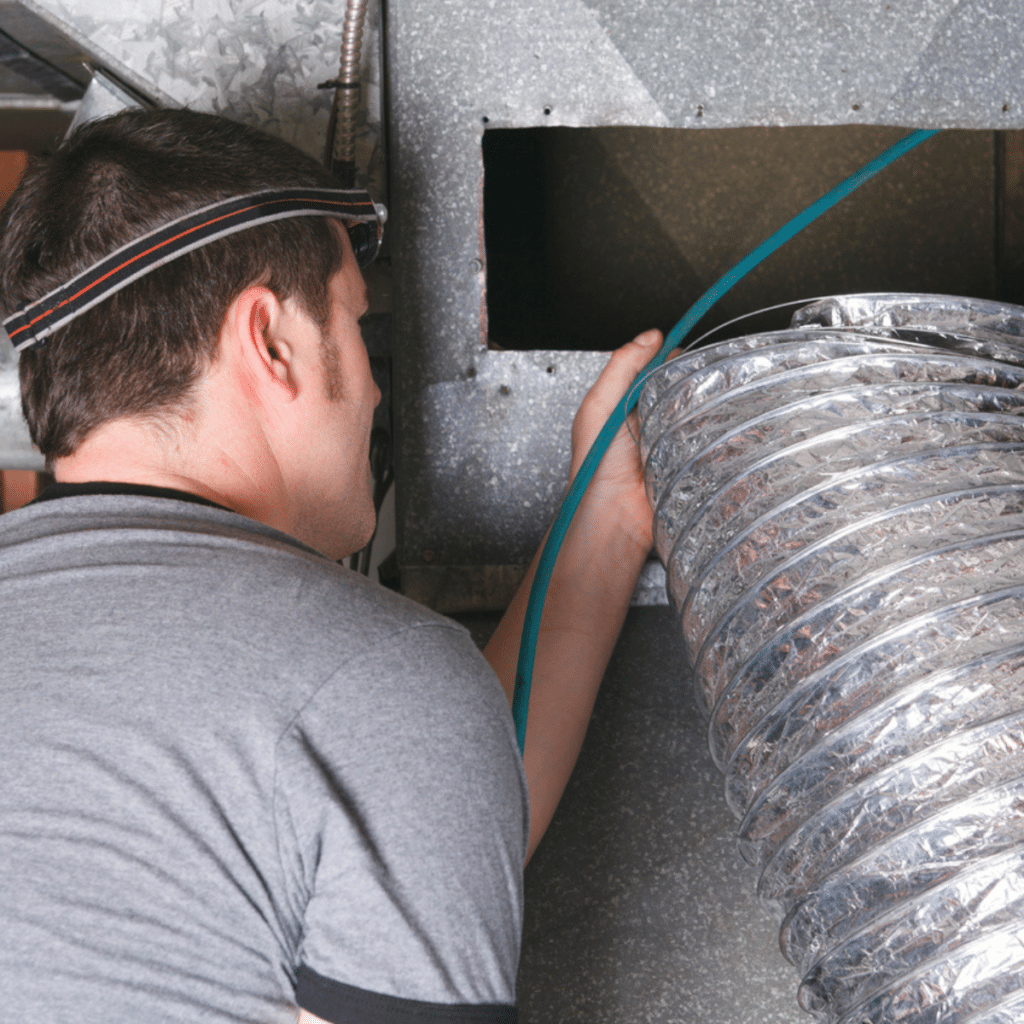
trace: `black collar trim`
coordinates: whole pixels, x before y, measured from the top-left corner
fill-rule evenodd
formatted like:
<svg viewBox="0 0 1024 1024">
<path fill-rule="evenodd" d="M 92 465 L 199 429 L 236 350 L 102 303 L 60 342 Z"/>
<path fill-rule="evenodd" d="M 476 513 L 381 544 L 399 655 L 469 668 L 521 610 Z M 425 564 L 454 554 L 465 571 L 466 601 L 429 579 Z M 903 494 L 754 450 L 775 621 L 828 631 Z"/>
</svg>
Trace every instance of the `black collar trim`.
<svg viewBox="0 0 1024 1024">
<path fill-rule="evenodd" d="M 103 481 L 79 483 L 55 483 L 48 486 L 31 504 L 35 504 L 62 498 L 92 495 L 128 495 L 163 498 L 189 502 L 208 506 L 230 512 L 234 510 L 193 493 L 176 489 L 139 484 Z"/>
</svg>

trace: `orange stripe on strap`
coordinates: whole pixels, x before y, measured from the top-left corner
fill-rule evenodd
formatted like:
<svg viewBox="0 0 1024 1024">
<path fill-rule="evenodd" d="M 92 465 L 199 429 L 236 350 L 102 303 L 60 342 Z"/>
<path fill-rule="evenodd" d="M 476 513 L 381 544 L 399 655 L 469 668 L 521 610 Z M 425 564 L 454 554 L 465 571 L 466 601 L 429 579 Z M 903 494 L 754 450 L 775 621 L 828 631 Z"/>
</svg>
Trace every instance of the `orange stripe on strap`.
<svg viewBox="0 0 1024 1024">
<path fill-rule="evenodd" d="M 195 232 L 227 219 L 239 216 L 252 210 L 282 202 L 296 202 L 295 198 L 276 200 L 243 208 L 214 218 L 184 231 L 161 242 L 125 261 L 88 285 L 75 294 L 63 300 L 50 309 L 42 313 L 9 335 L 12 341 L 16 336 L 52 314 L 64 306 L 74 301 L 126 267 L 152 253 Z M 355 205 L 345 202 L 323 199 L 317 199 L 318 203 L 342 206 Z"/>
</svg>

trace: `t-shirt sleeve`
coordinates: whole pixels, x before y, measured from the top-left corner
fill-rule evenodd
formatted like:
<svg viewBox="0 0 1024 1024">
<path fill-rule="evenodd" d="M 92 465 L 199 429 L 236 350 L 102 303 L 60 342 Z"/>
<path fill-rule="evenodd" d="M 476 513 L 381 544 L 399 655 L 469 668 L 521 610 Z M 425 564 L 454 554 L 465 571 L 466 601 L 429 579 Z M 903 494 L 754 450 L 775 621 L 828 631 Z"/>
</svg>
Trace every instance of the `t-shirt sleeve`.
<svg viewBox="0 0 1024 1024">
<path fill-rule="evenodd" d="M 321 686 L 279 743 L 275 808 L 283 871 L 304 923 L 297 979 L 298 1005 L 336 1024 L 386 1024 L 391 1021 L 512 1021 L 522 919 L 522 873 L 528 823 L 525 783 L 508 705 L 495 676 L 464 632 L 456 626 L 428 624 L 404 629 L 375 651 L 361 653 Z"/>
</svg>

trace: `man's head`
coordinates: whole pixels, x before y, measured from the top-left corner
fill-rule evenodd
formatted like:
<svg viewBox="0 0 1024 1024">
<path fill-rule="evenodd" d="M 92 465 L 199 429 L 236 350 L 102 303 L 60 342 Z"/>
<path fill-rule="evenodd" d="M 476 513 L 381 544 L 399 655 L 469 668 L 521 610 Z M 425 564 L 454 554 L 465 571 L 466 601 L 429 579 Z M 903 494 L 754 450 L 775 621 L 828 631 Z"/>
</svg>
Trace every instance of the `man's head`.
<svg viewBox="0 0 1024 1024">
<path fill-rule="evenodd" d="M 358 322 L 366 309 L 366 290 L 348 235 L 333 218 L 301 215 L 249 228 L 176 257 L 96 304 L 21 353 L 22 398 L 33 437 L 62 481 L 110 480 L 187 489 L 291 534 L 335 558 L 363 547 L 372 532 L 374 519 L 368 456 L 373 410 L 378 400 Z M 183 111 L 131 112 L 83 127 L 50 159 L 32 167 L 1 217 L 0 294 L 6 311 L 44 295 L 146 233 L 220 200 L 291 188 L 336 189 L 337 185 L 316 162 L 281 142 L 222 119 Z"/>
<path fill-rule="evenodd" d="M 331 315 L 327 283 L 342 266 L 343 246 L 339 234 L 324 217 L 299 217 L 258 226 L 194 250 L 127 286 L 22 354 L 20 366 L 23 406 L 33 439 L 49 462 L 70 455 L 98 425 L 124 417 L 162 419 L 186 409 L 201 373 L 215 359 L 220 329 L 230 303 L 250 285 L 263 284 L 281 300 L 294 298 L 322 329 Z M 262 190 L 300 186 L 338 187 L 322 166 L 281 141 L 215 116 L 177 110 L 129 112 L 84 126 L 51 157 L 33 165 L 0 216 L 0 306 L 5 314 L 43 295 L 108 254 L 162 224 L 224 198 Z"/>
</svg>

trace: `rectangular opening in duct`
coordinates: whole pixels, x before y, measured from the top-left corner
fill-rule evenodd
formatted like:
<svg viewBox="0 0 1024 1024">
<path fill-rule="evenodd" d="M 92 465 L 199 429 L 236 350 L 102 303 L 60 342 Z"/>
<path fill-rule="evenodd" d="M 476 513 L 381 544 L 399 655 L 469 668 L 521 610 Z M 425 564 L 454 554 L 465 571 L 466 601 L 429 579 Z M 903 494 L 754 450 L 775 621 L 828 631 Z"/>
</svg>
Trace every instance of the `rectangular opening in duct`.
<svg viewBox="0 0 1024 1024">
<path fill-rule="evenodd" d="M 489 344 L 505 349 L 610 350 L 647 327 L 669 328 L 711 284 L 788 219 L 908 132 L 906 128 L 851 126 L 690 130 L 626 127 L 495 129 L 484 132 L 484 220 Z M 997 264 L 1000 238 L 996 132 L 945 131 L 899 160 L 782 248 L 729 293 L 698 326 L 694 335 L 754 310 L 806 297 L 864 291 L 918 291 L 1021 300 Z M 717 338 L 787 326 L 790 310 L 743 321 Z"/>
</svg>

